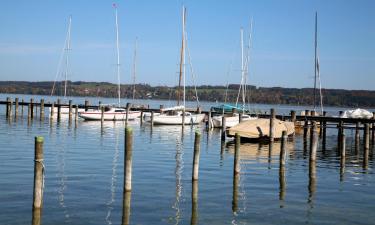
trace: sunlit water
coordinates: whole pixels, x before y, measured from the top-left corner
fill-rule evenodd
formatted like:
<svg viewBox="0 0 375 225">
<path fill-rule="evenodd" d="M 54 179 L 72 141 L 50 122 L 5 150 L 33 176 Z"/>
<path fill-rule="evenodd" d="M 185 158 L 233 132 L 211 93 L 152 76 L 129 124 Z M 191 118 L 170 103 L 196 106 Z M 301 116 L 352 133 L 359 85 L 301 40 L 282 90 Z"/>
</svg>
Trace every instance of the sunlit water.
<svg viewBox="0 0 375 225">
<path fill-rule="evenodd" d="M 270 154 L 268 145 L 248 144 L 241 144 L 241 172 L 238 178 L 238 187 L 233 189 L 233 157 L 234 147 L 230 142 L 222 146 L 220 139 L 220 130 L 205 131 L 204 126 L 187 126 L 183 129 L 179 126 L 156 126 L 152 128 L 147 124 L 140 125 L 139 121 L 133 121 L 129 124 L 133 129 L 134 134 L 133 153 L 133 179 L 129 219 L 131 224 L 320 224 L 373 224 L 375 220 L 375 181 L 372 146 L 367 167 L 363 166 L 362 132 L 360 149 L 356 151 L 353 137 L 354 131 L 346 129 L 346 159 L 345 168 L 340 170 L 340 159 L 337 153 L 337 129 L 328 129 L 327 144 L 324 150 L 320 139 L 314 178 L 308 175 L 312 172 L 309 166 L 309 149 L 304 149 L 303 138 L 297 135 L 294 141 L 287 143 L 288 158 L 284 175 L 279 172 L 279 159 L 280 143 L 275 143 Z M 59 124 L 56 120 L 50 121 L 47 116 L 42 122 L 38 116 L 28 124 L 25 107 L 24 115 L 10 121 L 5 119 L 5 107 L 0 105 L 0 224 L 30 224 L 32 216 L 34 153 L 34 136 L 41 136 L 45 138 L 44 148 L 45 180 L 44 198 L 41 224 L 122 224 L 124 214 L 123 205 L 124 155 L 124 122 L 105 122 L 102 128 L 100 122 L 87 122 L 81 121 L 69 123 L 67 119 L 62 119 Z M 197 197 L 197 205 L 192 208 L 192 170 L 194 135 L 195 131 L 202 132 L 200 166 Z M 297 107 L 275 106 L 281 111 L 287 112 Z M 166 102 L 155 102 L 150 105 L 156 107 Z M 266 109 L 272 106 L 262 106 Z"/>
</svg>

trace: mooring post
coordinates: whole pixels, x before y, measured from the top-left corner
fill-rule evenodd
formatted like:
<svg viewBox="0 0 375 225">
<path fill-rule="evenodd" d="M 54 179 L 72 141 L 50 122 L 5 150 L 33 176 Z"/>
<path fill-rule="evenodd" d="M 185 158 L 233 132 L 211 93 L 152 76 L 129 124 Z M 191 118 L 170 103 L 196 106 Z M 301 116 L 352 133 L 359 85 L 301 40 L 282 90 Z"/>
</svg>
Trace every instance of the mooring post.
<svg viewBox="0 0 375 225">
<path fill-rule="evenodd" d="M 222 116 L 222 128 L 221 137 L 221 141 L 225 141 L 226 135 L 226 117 Z"/>
<path fill-rule="evenodd" d="M 85 106 L 85 111 L 88 111 L 89 105 L 89 101 L 87 100 L 85 100 L 84 106 L 85 104 L 84 108 Z"/>
<path fill-rule="evenodd" d="M 159 107 L 160 112 L 162 112 L 164 108 L 164 105 L 161 104 Z"/>
<path fill-rule="evenodd" d="M 50 113 L 50 119 L 52 120 L 54 116 L 54 112 L 55 106 L 54 107 L 55 103 L 53 101 L 52 103 Z"/>
<path fill-rule="evenodd" d="M 282 131 L 281 143 L 280 152 L 280 169 L 285 166 L 286 162 L 287 153 L 286 150 L 287 139 L 287 135 L 286 131 Z"/>
<path fill-rule="evenodd" d="M 201 114 L 202 113 L 202 109 L 201 106 L 198 106 L 197 109 L 197 114 Z"/>
<path fill-rule="evenodd" d="M 314 121 L 311 122 L 310 131 L 310 149 L 312 148 L 314 136 L 317 135 L 316 130 L 316 124 L 318 124 Z M 313 113 L 314 112 L 316 111 L 311 111 L 312 115 Z"/>
<path fill-rule="evenodd" d="M 154 111 L 151 111 L 151 126 L 155 125 L 154 124 Z"/>
<path fill-rule="evenodd" d="M 43 198 L 44 178 L 44 174 L 43 153 L 43 146 L 44 138 L 39 136 L 35 138 L 35 148 L 34 169 L 34 181 L 33 202 L 33 207 L 36 208 L 41 208 L 43 203 Z"/>
<path fill-rule="evenodd" d="M 57 99 L 57 120 L 60 121 L 61 115 L 61 100 L 59 99 Z"/>
<path fill-rule="evenodd" d="M 292 109 L 290 113 L 291 117 L 291 120 L 290 121 L 294 123 L 296 122 L 296 112 L 293 110 Z"/>
<path fill-rule="evenodd" d="M 126 105 L 126 111 L 125 126 L 129 125 L 128 124 L 129 114 L 129 112 L 131 105 L 132 104 L 128 103 Z"/>
<path fill-rule="evenodd" d="M 316 156 L 318 144 L 318 137 L 316 131 L 316 122 L 314 121 L 312 126 L 314 129 L 312 131 L 311 136 L 314 137 L 310 140 L 312 140 L 312 144 L 309 146 L 311 146 L 310 149 L 310 161 L 314 161 L 315 163 L 316 159 Z"/>
<path fill-rule="evenodd" d="M 192 200 L 192 206 L 191 223 L 189 224 L 194 225 L 198 224 L 198 181 L 193 181 L 192 184 L 192 192 L 191 196 Z"/>
<path fill-rule="evenodd" d="M 360 122 L 358 122 L 356 123 L 355 138 L 355 151 L 357 155 L 359 151 L 360 139 L 360 130 L 359 132 L 360 126 Z"/>
<path fill-rule="evenodd" d="M 364 148 L 363 155 L 364 153 L 363 158 L 363 168 L 366 169 L 367 169 L 368 165 L 369 151 L 369 124 L 367 123 L 365 124 L 364 125 Z"/>
<path fill-rule="evenodd" d="M 305 110 L 305 119 L 304 128 L 303 137 L 305 141 L 307 138 L 308 132 L 309 122 L 307 118 L 307 116 L 311 115 L 310 114 L 310 111 L 309 110 Z"/>
<path fill-rule="evenodd" d="M 274 141 L 274 127 L 275 113 L 275 109 L 273 108 L 271 108 L 270 113 L 270 120 L 269 135 L 269 141 L 272 142 Z"/>
<path fill-rule="evenodd" d="M 193 164 L 192 179 L 193 182 L 197 180 L 198 180 L 199 168 L 200 150 L 200 141 L 201 135 L 197 130 L 195 133 L 194 150 Z"/>
<path fill-rule="evenodd" d="M 343 122 L 344 121 L 340 120 L 338 126 L 338 131 L 337 138 L 339 145 L 339 150 L 340 148 L 340 144 L 341 136 L 343 132 Z"/>
<path fill-rule="evenodd" d="M 44 118 L 45 111 L 44 106 L 44 99 L 41 99 L 40 102 L 40 120 L 43 120 Z"/>
<path fill-rule="evenodd" d="M 346 148 L 345 137 L 345 133 L 343 133 L 342 135 L 341 133 L 341 138 L 340 143 L 341 141 L 340 145 L 341 149 L 340 147 L 340 154 L 341 158 L 345 158 L 346 152 Z"/>
<path fill-rule="evenodd" d="M 312 143 L 312 136 L 314 131 L 313 130 L 312 131 L 313 127 L 311 125 L 310 134 L 310 140 Z M 316 115 L 316 111 L 315 110 L 311 110 L 310 115 L 313 117 L 317 116 Z M 310 124 L 314 124 L 312 123 L 316 121 L 312 119 L 310 123 Z M 315 130 L 317 127 L 314 128 Z"/>
<path fill-rule="evenodd" d="M 23 118 L 24 104 L 24 99 L 22 99 L 21 102 L 22 102 L 21 107 L 21 115 Z"/>
<path fill-rule="evenodd" d="M 130 224 L 130 220 L 131 202 L 131 191 L 125 191 L 125 188 L 123 191 L 123 210 L 122 221 L 121 225 L 128 225 Z"/>
<path fill-rule="evenodd" d="M 72 100 L 69 100 L 69 120 L 73 119 L 72 118 L 73 111 L 72 108 L 73 110 L 72 105 Z"/>
<path fill-rule="evenodd" d="M 31 112 L 30 117 L 32 120 L 34 116 L 34 111 L 33 98 L 31 98 L 30 101 L 30 111 L 31 109 L 30 114 Z"/>
<path fill-rule="evenodd" d="M 104 118 L 104 106 L 101 106 L 101 123 L 103 126 Z"/>
<path fill-rule="evenodd" d="M 125 163 L 124 170 L 125 174 L 124 185 L 124 190 L 127 191 L 131 191 L 132 187 L 132 159 L 133 139 L 133 131 L 131 127 L 126 127 L 125 130 L 125 157 L 124 161 Z"/>
<path fill-rule="evenodd" d="M 141 127 L 143 123 L 143 119 L 144 113 L 143 109 L 141 109 L 140 122 Z"/>
<path fill-rule="evenodd" d="M 29 103 L 28 106 L 28 116 L 27 114 L 28 122 L 31 118 L 31 103 Z"/>
<path fill-rule="evenodd" d="M 373 146 L 375 142 L 375 123 L 372 123 L 371 138 L 371 142 Z M 372 119 L 375 120 L 375 112 L 373 112 L 373 116 Z"/>
<path fill-rule="evenodd" d="M 10 110 L 10 97 L 7 97 L 6 102 L 7 100 L 6 107 L 6 118 L 8 119 L 9 118 Z"/>
<path fill-rule="evenodd" d="M 233 183 L 232 206 L 232 212 L 236 213 L 238 210 L 238 189 L 240 178 L 240 174 L 235 174 L 233 178 Z"/>
<path fill-rule="evenodd" d="M 238 120 L 240 124 L 242 121 L 242 115 L 244 114 L 240 113 L 238 115 Z"/>
<path fill-rule="evenodd" d="M 13 102 L 11 98 L 10 97 L 9 110 L 9 118 L 12 118 L 12 114 Z"/>
<path fill-rule="evenodd" d="M 240 136 L 237 132 L 235 135 L 235 144 L 234 161 L 234 176 L 240 173 Z"/>
<path fill-rule="evenodd" d="M 211 129 L 212 127 L 212 116 L 211 109 L 208 114 L 208 129 Z"/>
<path fill-rule="evenodd" d="M 185 125 L 185 107 L 182 112 L 183 113 L 182 116 L 182 127 L 186 126 Z"/>
<path fill-rule="evenodd" d="M 19 98 L 17 98 L 19 97 L 15 98 L 15 108 L 14 113 L 16 119 L 18 117 L 18 113 L 19 109 L 18 111 L 19 105 Z"/>
<path fill-rule="evenodd" d="M 79 121 L 78 120 L 78 105 L 75 105 L 75 122 Z"/>
</svg>

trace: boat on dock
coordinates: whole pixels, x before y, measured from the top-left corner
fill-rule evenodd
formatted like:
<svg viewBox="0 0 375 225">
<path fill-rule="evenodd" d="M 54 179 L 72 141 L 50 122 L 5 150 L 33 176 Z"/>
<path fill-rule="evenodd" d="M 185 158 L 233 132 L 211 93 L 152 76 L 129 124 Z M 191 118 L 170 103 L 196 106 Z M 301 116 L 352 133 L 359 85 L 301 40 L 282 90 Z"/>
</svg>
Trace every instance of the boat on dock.
<svg viewBox="0 0 375 225">
<path fill-rule="evenodd" d="M 242 122 L 239 124 L 228 129 L 227 136 L 230 137 L 234 137 L 237 132 L 240 136 L 242 140 L 253 142 L 260 142 L 269 140 L 270 126 L 270 119 L 259 118 L 259 119 L 250 120 Z M 274 119 L 274 125 L 273 132 L 275 140 L 280 139 L 283 131 L 286 131 L 287 136 L 293 135 L 295 131 L 294 124 L 293 122 L 289 122 L 276 119 Z"/>
</svg>

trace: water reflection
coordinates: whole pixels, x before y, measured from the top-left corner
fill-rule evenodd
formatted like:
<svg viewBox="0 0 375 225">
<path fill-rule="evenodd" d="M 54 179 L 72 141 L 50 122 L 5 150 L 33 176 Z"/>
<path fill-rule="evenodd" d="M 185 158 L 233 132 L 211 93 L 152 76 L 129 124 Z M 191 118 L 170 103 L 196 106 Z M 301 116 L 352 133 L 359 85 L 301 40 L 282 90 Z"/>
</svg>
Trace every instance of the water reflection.
<svg viewBox="0 0 375 225">
<path fill-rule="evenodd" d="M 123 194 L 123 206 L 122 221 L 121 225 L 126 225 L 130 224 L 130 220 L 131 206 L 131 191 L 125 191 L 125 187 L 124 185 Z"/>
<path fill-rule="evenodd" d="M 180 202 L 182 195 L 182 188 L 183 190 L 182 181 L 182 174 L 184 165 L 183 162 L 183 135 L 179 136 L 181 137 L 177 137 L 176 144 L 176 152 L 175 156 L 176 164 L 175 171 L 176 183 L 175 202 L 172 208 L 175 209 L 175 224 L 179 224 L 181 219 L 181 215 Z M 185 128 L 182 128 L 182 134 L 184 129 Z"/>
<path fill-rule="evenodd" d="M 116 123 L 113 123 L 113 127 L 115 134 L 115 146 L 113 159 L 112 164 L 112 171 L 110 187 L 110 191 L 111 195 L 110 194 L 110 199 L 107 203 L 107 213 L 106 218 L 105 218 L 108 225 L 112 224 L 111 214 L 114 207 L 113 205 L 115 201 L 116 190 L 117 180 L 117 170 L 119 154 L 119 138 L 120 134 L 119 130 L 116 126 Z"/>
</svg>

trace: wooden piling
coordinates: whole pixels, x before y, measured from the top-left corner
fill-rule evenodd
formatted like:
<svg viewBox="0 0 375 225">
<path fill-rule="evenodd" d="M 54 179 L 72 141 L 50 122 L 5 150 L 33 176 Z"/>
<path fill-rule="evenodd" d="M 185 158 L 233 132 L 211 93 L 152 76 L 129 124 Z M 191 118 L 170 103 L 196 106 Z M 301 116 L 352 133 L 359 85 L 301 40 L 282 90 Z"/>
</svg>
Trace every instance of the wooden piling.
<svg viewBox="0 0 375 225">
<path fill-rule="evenodd" d="M 238 117 L 239 120 L 238 120 L 240 124 L 242 121 L 242 115 L 244 114 L 240 113 L 239 112 Z"/>
<path fill-rule="evenodd" d="M 19 98 L 17 98 L 19 97 L 15 98 L 15 106 L 14 113 L 16 119 L 18 117 L 19 105 Z"/>
<path fill-rule="evenodd" d="M 304 127 L 303 137 L 305 141 L 307 138 L 308 133 L 309 121 L 306 119 L 308 118 L 305 118 Z M 310 111 L 309 110 L 305 110 L 305 117 L 309 116 L 310 115 Z"/>
<path fill-rule="evenodd" d="M 124 190 L 127 191 L 131 191 L 132 187 L 132 159 L 133 139 L 133 131 L 131 127 L 126 127 L 125 130 L 125 152 L 124 157 L 125 155 L 124 163 L 125 161 L 124 171 L 125 175 L 123 176 L 125 177 L 124 182 Z"/>
<path fill-rule="evenodd" d="M 194 225 L 198 224 L 198 181 L 193 181 L 192 184 L 192 191 L 191 198 L 192 204 L 191 221 L 190 225 Z"/>
<path fill-rule="evenodd" d="M 360 133 L 359 129 L 360 127 L 360 123 L 358 122 L 356 123 L 355 138 L 355 153 L 357 154 L 359 153 L 360 137 Z"/>
<path fill-rule="evenodd" d="M 103 124 L 104 120 L 104 108 L 105 107 L 101 106 L 101 124 Z"/>
<path fill-rule="evenodd" d="M 144 114 L 143 109 L 141 109 L 140 122 L 141 127 L 143 123 L 143 118 Z"/>
<path fill-rule="evenodd" d="M 236 175 L 240 173 L 240 136 L 237 132 L 235 135 L 235 144 L 234 161 L 234 175 Z"/>
<path fill-rule="evenodd" d="M 72 100 L 69 100 L 69 120 L 73 119 L 72 118 L 73 110 L 72 111 L 73 107 L 72 104 Z"/>
<path fill-rule="evenodd" d="M 221 141 L 225 141 L 226 137 L 226 117 L 222 116 L 222 128 L 221 137 Z"/>
<path fill-rule="evenodd" d="M 21 102 L 22 102 L 21 107 L 21 115 L 23 118 L 24 104 L 24 99 L 22 99 Z"/>
<path fill-rule="evenodd" d="M 44 138 L 39 136 L 40 137 L 35 137 L 35 148 L 34 169 L 34 181 L 33 202 L 33 208 L 37 208 L 38 209 L 42 208 L 43 200 L 44 177 L 43 150 L 43 146 Z"/>
<path fill-rule="evenodd" d="M 339 148 L 340 150 L 340 146 L 341 142 L 340 144 L 341 136 L 343 133 L 343 129 L 344 131 L 343 126 L 343 121 L 341 120 L 338 125 L 338 129 L 337 140 L 339 144 Z"/>
<path fill-rule="evenodd" d="M 41 99 L 40 102 L 40 120 L 43 120 L 44 118 L 45 111 L 44 104 L 44 99 Z"/>
<path fill-rule="evenodd" d="M 84 106 L 85 104 L 84 108 L 85 106 L 85 111 L 88 111 L 89 105 L 89 101 L 87 100 L 85 100 Z"/>
<path fill-rule="evenodd" d="M 344 132 L 341 136 L 340 145 L 340 154 L 341 158 L 345 158 L 346 154 L 346 139 L 345 134 Z"/>
<path fill-rule="evenodd" d="M 31 112 L 32 111 L 31 107 L 32 109 L 31 104 L 30 102 L 28 105 L 28 115 L 27 116 L 28 120 L 31 120 Z"/>
<path fill-rule="evenodd" d="M 132 104 L 128 103 L 126 105 L 126 111 L 125 126 L 129 125 L 128 124 L 129 114 L 129 112 L 131 105 Z"/>
<path fill-rule="evenodd" d="M 34 111 L 33 98 L 31 98 L 30 101 L 30 118 L 33 119 L 34 117 Z"/>
<path fill-rule="evenodd" d="M 364 126 L 364 149 L 369 149 L 369 125 L 367 122 Z"/>
<path fill-rule="evenodd" d="M 152 110 L 151 115 L 151 126 L 155 125 L 154 124 L 154 113 Z"/>
<path fill-rule="evenodd" d="M 310 161 L 314 161 L 315 162 L 316 160 L 316 156 L 318 144 L 318 137 L 316 131 L 316 129 L 314 129 L 314 130 L 311 134 L 312 137 L 313 135 L 312 142 L 310 150 Z M 316 128 L 316 122 L 313 122 L 313 128 Z"/>
<path fill-rule="evenodd" d="M 186 126 L 185 125 L 185 107 L 182 112 L 183 113 L 182 116 L 182 127 Z"/>
<path fill-rule="evenodd" d="M 75 105 L 75 122 L 79 121 L 78 120 L 78 105 Z"/>
<path fill-rule="evenodd" d="M 200 141 L 201 135 L 197 130 L 195 133 L 194 149 L 193 166 L 192 177 L 192 181 L 194 181 L 198 180 L 199 168 L 200 150 Z"/>
<path fill-rule="evenodd" d="M 375 143 L 375 123 L 372 123 L 371 136 L 371 142 L 373 146 Z M 375 112 L 373 112 L 373 116 L 372 119 L 375 120 Z"/>
<path fill-rule="evenodd" d="M 239 174 L 235 174 L 233 178 L 233 183 L 232 206 L 232 212 L 235 213 L 238 211 L 238 188 L 240 181 L 240 176 Z"/>
<path fill-rule="evenodd" d="M 296 121 L 296 111 L 292 110 L 291 111 L 290 113 L 291 117 L 291 122 L 295 123 Z"/>
<path fill-rule="evenodd" d="M 280 152 L 280 165 L 279 167 L 281 168 L 285 166 L 286 162 L 287 152 L 286 152 L 287 136 L 286 131 L 282 131 L 281 143 Z"/>
<path fill-rule="evenodd" d="M 12 118 L 12 114 L 13 102 L 11 98 L 10 97 L 9 110 L 9 118 Z"/>
<path fill-rule="evenodd" d="M 128 225 L 130 224 L 130 220 L 131 202 L 131 191 L 127 191 L 123 190 L 123 208 L 122 221 L 121 225 Z"/>
<path fill-rule="evenodd" d="M 61 117 L 61 100 L 59 99 L 57 99 L 57 120 L 60 121 Z"/>
<path fill-rule="evenodd" d="M 50 119 L 52 120 L 54 116 L 54 112 L 55 106 L 54 107 L 55 103 L 53 102 L 51 106 L 50 115 Z"/>
<path fill-rule="evenodd" d="M 8 119 L 10 117 L 9 112 L 10 114 L 9 110 L 10 112 L 10 97 L 7 97 L 6 100 L 7 104 L 6 102 L 6 118 Z"/>
<path fill-rule="evenodd" d="M 212 122 L 212 114 L 211 109 L 208 114 L 208 129 L 211 129 L 213 127 Z"/>
<path fill-rule="evenodd" d="M 275 113 L 275 109 L 273 108 L 271 108 L 270 113 L 270 120 L 269 135 L 269 141 L 272 142 L 274 141 L 274 125 Z"/>
<path fill-rule="evenodd" d="M 281 200 L 281 201 L 285 199 L 286 180 L 285 179 L 285 168 L 284 166 L 279 168 L 279 200 Z"/>
<path fill-rule="evenodd" d="M 317 135 L 316 130 L 316 128 L 317 126 L 315 121 L 313 121 L 312 123 L 311 121 L 310 132 L 310 149 L 312 148 L 314 136 Z M 313 110 L 312 112 L 314 112 Z"/>
</svg>

